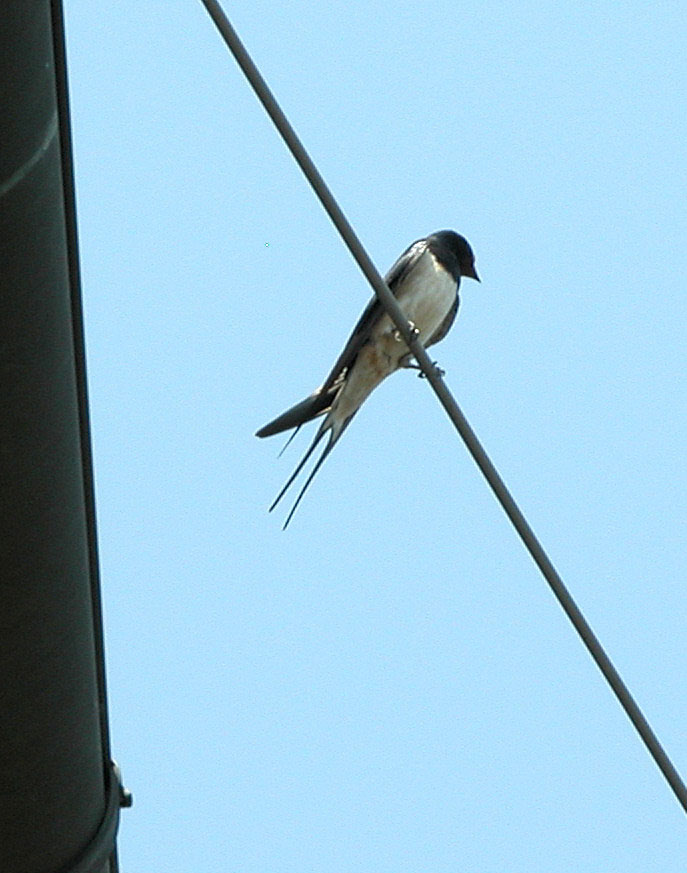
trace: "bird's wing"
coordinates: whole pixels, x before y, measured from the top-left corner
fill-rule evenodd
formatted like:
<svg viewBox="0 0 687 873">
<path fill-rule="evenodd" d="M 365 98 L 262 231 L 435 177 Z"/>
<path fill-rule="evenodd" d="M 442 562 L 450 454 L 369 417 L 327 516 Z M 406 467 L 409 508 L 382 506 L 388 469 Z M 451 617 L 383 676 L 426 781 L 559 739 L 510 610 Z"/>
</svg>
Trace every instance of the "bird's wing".
<svg viewBox="0 0 687 873">
<path fill-rule="evenodd" d="M 323 394 L 329 392 L 338 382 L 343 381 L 347 373 L 353 365 L 358 354 L 369 338 L 372 330 L 384 313 L 384 309 L 376 294 L 375 294 L 368 304 L 354 328 L 344 348 L 322 386 L 317 392 Z M 427 248 L 427 244 L 424 239 L 411 244 L 392 266 L 384 278 L 392 293 L 396 296 L 398 288 Z"/>
<path fill-rule="evenodd" d="M 267 437 L 292 428 L 296 428 L 328 411 L 361 349 L 368 340 L 375 325 L 384 313 L 383 307 L 375 294 L 368 304 L 354 328 L 344 348 L 323 384 L 310 395 L 283 413 L 259 430 L 256 435 L 260 437 Z M 396 295 L 401 284 L 427 248 L 426 240 L 419 240 L 411 245 L 396 261 L 385 276 L 385 280 L 391 291 Z"/>
<path fill-rule="evenodd" d="M 460 301 L 458 292 L 459 282 L 458 278 L 455 299 L 451 309 L 446 316 L 433 335 L 428 340 L 425 345 L 426 349 L 443 339 L 449 331 L 456 317 Z"/>
</svg>

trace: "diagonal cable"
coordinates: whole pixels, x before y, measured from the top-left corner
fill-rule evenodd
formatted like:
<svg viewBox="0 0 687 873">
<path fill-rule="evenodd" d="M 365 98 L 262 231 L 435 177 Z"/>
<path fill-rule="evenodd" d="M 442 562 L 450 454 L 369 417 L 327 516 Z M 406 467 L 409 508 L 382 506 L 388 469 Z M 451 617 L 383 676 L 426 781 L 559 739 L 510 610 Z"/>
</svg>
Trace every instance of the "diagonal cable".
<svg viewBox="0 0 687 873">
<path fill-rule="evenodd" d="M 535 534 L 517 505 L 417 336 L 336 201 L 220 6 L 216 0 L 201 0 L 240 67 L 347 246 L 407 344 L 482 473 L 536 564 L 664 776 L 682 807 L 687 813 L 687 788 L 622 679 L 573 599 Z"/>
</svg>

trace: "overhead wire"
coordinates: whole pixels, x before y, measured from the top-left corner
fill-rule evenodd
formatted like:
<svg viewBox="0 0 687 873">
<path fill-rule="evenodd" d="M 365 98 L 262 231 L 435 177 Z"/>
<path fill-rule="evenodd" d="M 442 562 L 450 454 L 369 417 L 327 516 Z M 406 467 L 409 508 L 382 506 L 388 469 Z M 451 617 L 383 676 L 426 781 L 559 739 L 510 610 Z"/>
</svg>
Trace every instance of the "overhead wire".
<svg viewBox="0 0 687 873">
<path fill-rule="evenodd" d="M 429 357 L 418 337 L 418 333 L 406 318 L 338 204 L 228 19 L 217 0 L 201 0 L 239 66 L 316 194 L 340 235 L 408 346 L 422 371 L 531 556 L 665 778 L 683 809 L 687 813 L 687 788 L 621 677 L 578 607 L 544 549 L 495 468 L 443 379 L 442 373 Z"/>
</svg>

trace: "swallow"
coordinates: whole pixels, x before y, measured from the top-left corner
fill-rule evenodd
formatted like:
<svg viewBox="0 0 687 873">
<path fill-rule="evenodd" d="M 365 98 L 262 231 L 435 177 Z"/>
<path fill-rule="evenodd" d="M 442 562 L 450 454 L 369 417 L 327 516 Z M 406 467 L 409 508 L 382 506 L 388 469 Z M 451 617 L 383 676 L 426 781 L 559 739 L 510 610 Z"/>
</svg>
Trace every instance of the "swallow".
<svg viewBox="0 0 687 873">
<path fill-rule="evenodd" d="M 325 448 L 303 486 L 284 523 L 286 529 L 312 480 L 366 398 L 390 374 L 401 368 L 418 368 L 409 349 L 375 294 L 366 307 L 327 378 L 314 392 L 257 431 L 256 436 L 263 438 L 295 428 L 286 446 L 304 423 L 326 414 L 308 450 L 269 508 L 270 512 L 276 507 L 326 434 L 328 438 Z M 412 243 L 395 262 L 384 278 L 402 310 L 426 348 L 436 344 L 445 337 L 454 322 L 459 304 L 458 292 L 461 275 L 480 281 L 475 268 L 473 251 L 465 238 L 451 230 L 442 230 Z"/>
</svg>

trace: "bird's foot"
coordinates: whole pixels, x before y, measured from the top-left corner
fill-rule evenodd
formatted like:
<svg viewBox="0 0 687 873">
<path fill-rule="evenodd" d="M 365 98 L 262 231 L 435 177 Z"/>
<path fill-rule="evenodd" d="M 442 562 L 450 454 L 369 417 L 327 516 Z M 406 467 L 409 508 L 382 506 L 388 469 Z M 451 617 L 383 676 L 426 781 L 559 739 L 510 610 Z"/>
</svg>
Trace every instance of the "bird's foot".
<svg viewBox="0 0 687 873">
<path fill-rule="evenodd" d="M 418 337 L 420 333 L 419 329 L 416 326 L 412 321 L 408 321 L 408 325 L 411 333 L 414 337 Z M 400 331 L 396 328 L 393 332 L 393 336 L 396 341 L 400 342 L 404 341 L 403 337 Z"/>
<path fill-rule="evenodd" d="M 438 363 L 435 361 L 431 363 L 433 367 L 438 376 L 443 378 L 445 374 L 445 370 L 438 366 Z M 418 374 L 418 378 L 425 379 L 426 377 L 425 373 L 418 367 L 417 368 L 421 370 Z"/>
<path fill-rule="evenodd" d="M 427 378 L 418 363 L 413 358 L 408 358 L 401 364 L 401 368 L 418 370 L 418 378 Z M 443 377 L 445 374 L 445 370 L 438 366 L 438 362 L 435 361 L 431 363 L 439 376 Z"/>
</svg>

